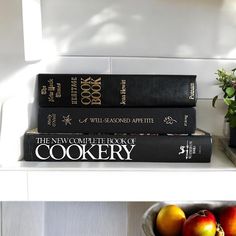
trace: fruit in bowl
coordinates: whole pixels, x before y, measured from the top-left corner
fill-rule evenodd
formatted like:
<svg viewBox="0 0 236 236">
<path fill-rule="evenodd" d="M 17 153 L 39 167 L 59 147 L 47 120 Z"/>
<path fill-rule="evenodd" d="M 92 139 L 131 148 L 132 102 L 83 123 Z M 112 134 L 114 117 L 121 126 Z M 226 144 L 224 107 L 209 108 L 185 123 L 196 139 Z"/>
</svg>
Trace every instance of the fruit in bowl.
<svg viewBox="0 0 236 236">
<path fill-rule="evenodd" d="M 224 208 L 220 211 L 219 218 L 219 222 L 225 233 L 225 236 L 236 236 L 236 206 L 230 206 L 225 208 Z"/>
<path fill-rule="evenodd" d="M 183 231 L 182 235 L 185 236 L 215 236 L 216 232 L 216 227 L 217 225 L 216 220 L 214 214 L 207 210 L 201 210 L 189 216 L 185 222 L 183 227 Z"/>
<path fill-rule="evenodd" d="M 143 225 L 142 223 L 143 230 L 146 236 L 236 236 L 236 202 L 221 202 L 217 202 L 195 203 L 179 203 L 178 206 L 173 204 L 169 205 L 165 203 L 161 203 L 155 204 L 148 209 L 145 213 L 143 218 L 144 220 Z"/>
<path fill-rule="evenodd" d="M 175 205 L 167 205 L 163 207 L 162 207 L 158 213 L 156 219 L 156 229 L 158 233 L 159 236 L 159 234 L 162 236 L 177 236 L 181 234 L 183 224 L 184 224 L 186 218 L 185 215 L 184 211 L 179 207 Z"/>
</svg>

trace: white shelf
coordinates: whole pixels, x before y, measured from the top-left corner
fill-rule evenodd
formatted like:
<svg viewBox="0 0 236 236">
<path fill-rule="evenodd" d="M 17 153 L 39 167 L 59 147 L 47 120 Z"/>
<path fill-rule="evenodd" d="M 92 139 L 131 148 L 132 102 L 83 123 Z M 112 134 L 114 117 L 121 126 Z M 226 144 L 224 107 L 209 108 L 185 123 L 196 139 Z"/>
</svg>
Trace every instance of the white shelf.
<svg viewBox="0 0 236 236">
<path fill-rule="evenodd" d="M 9 196 L 15 200 L 20 200 L 25 197 L 23 200 L 84 201 L 147 201 L 170 200 L 220 200 L 218 199 L 231 200 L 236 199 L 236 192 L 230 186 L 235 184 L 234 180 L 236 177 L 235 167 L 218 146 L 214 146 L 211 163 L 194 163 L 190 164 L 172 163 L 78 163 L 68 163 L 28 162 L 20 161 L 11 165 L 2 165 L 0 171 L 3 180 L 5 175 L 11 174 L 11 179 L 17 178 L 16 185 L 28 186 L 21 189 L 22 194 L 12 196 L 12 188 L 15 188 L 14 180 L 12 186 L 8 184 L 9 190 Z M 4 198 L 7 198 L 7 190 L 5 187 Z M 21 182 L 19 183 L 18 175 L 21 175 Z M 0 191 L 0 198 L 2 196 Z"/>
</svg>

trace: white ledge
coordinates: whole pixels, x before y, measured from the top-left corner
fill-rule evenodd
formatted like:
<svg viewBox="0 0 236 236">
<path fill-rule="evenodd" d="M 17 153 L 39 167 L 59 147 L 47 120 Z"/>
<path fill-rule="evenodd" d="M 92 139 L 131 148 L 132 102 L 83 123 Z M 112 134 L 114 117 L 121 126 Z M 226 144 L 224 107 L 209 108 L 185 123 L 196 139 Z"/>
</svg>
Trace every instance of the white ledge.
<svg viewBox="0 0 236 236">
<path fill-rule="evenodd" d="M 2 182 L 0 181 L 0 200 L 8 199 L 8 192 L 12 200 L 50 201 L 151 201 L 174 200 L 220 200 L 218 199 L 231 200 L 236 199 L 236 193 L 233 187 L 229 187 L 235 185 L 236 174 L 235 167 L 231 161 L 227 158 L 219 146 L 215 144 L 211 163 L 188 164 L 174 163 L 95 163 L 88 162 L 86 163 L 72 162 L 55 163 L 41 162 L 28 162 L 20 161 L 10 164 L 1 166 L 0 171 Z M 10 175 L 11 181 L 11 187 L 5 184 L 4 178 L 9 178 Z M 22 193 L 13 195 L 14 189 Z M 1 191 L 4 191 L 4 195 L 1 195 Z M 22 176 L 20 180 L 18 176 Z"/>
</svg>

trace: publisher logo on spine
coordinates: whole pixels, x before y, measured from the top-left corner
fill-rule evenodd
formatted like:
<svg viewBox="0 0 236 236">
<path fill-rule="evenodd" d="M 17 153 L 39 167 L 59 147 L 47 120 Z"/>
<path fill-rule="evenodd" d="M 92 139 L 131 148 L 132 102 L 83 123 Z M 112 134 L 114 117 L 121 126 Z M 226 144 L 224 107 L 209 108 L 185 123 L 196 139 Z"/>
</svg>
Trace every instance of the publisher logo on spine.
<svg viewBox="0 0 236 236">
<path fill-rule="evenodd" d="M 177 121 L 170 116 L 168 116 L 164 118 L 163 122 L 168 125 L 174 125 L 172 124 L 177 123 Z"/>
<path fill-rule="evenodd" d="M 192 141 L 188 141 L 187 139 L 186 145 L 182 145 L 179 147 L 179 151 L 178 155 L 180 156 L 184 156 L 186 160 L 191 159 L 194 154 L 196 154 L 196 146 L 192 144 L 194 143 Z"/>
</svg>

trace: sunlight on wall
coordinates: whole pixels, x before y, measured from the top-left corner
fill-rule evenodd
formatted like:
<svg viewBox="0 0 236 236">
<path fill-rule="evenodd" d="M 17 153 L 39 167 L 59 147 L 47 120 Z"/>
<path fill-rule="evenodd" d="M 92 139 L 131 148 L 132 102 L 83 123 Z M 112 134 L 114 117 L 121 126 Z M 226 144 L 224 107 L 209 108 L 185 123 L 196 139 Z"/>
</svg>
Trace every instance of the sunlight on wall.
<svg viewBox="0 0 236 236">
<path fill-rule="evenodd" d="M 126 40 L 124 30 L 122 27 L 116 24 L 111 23 L 105 25 L 99 29 L 95 36 L 92 37 L 91 42 L 94 44 L 114 44 L 123 42 Z"/>
<path fill-rule="evenodd" d="M 110 7 L 103 10 L 97 14 L 93 16 L 92 17 L 88 22 L 88 27 L 97 26 L 99 25 L 100 27 L 90 41 L 93 44 L 98 44 L 102 45 L 107 44 L 112 44 L 121 43 L 125 41 L 125 35 L 124 28 L 116 23 L 115 23 L 119 17 L 118 12 L 114 9 Z"/>
<path fill-rule="evenodd" d="M 6 99 L 10 97 L 20 96 L 21 97 L 29 97 L 33 96 L 34 87 L 35 77 L 38 73 L 38 72 L 43 70 L 43 64 L 39 62 L 38 63 L 26 65 L 21 67 L 22 68 L 17 71 L 15 71 L 2 81 L 1 80 L 0 87 L 0 91 L 1 97 Z"/>
<path fill-rule="evenodd" d="M 110 20 L 112 20 L 118 16 L 117 12 L 116 12 L 111 8 L 107 8 L 103 10 L 100 13 L 95 15 L 89 20 L 88 25 L 94 26 L 95 25 L 101 24 Z"/>
<path fill-rule="evenodd" d="M 24 46 L 25 56 L 25 60 L 28 61 L 32 61 L 41 59 L 42 45 L 42 32 L 41 13 L 40 0 L 22 0 L 22 8 L 23 24 Z"/>
<path fill-rule="evenodd" d="M 43 39 L 42 44 L 43 44 L 42 59 L 46 60 L 50 60 L 49 61 L 54 59 L 57 55 L 57 48 L 56 44 L 55 39 L 50 39 L 46 38 L 48 39 Z"/>
</svg>

